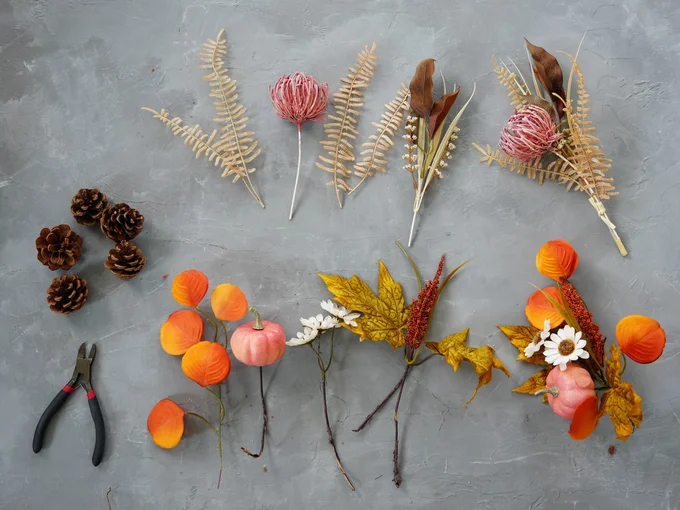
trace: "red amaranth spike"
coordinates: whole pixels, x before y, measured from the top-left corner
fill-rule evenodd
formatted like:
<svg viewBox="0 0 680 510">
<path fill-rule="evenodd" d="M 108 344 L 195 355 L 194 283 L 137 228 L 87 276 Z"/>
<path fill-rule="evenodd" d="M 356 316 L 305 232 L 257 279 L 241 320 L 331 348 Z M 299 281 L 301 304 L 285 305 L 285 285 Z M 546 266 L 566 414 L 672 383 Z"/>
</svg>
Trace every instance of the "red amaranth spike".
<svg viewBox="0 0 680 510">
<path fill-rule="evenodd" d="M 604 349 L 606 338 L 601 334 L 598 324 L 593 321 L 593 314 L 587 308 L 583 300 L 575 287 L 566 278 L 562 278 L 560 282 L 562 286 L 562 290 L 565 300 L 575 317 L 584 335 L 590 343 L 597 362 L 602 366 L 604 361 Z"/>
<path fill-rule="evenodd" d="M 422 343 L 424 339 L 428 328 L 430 315 L 437 299 L 441 276 L 443 271 L 445 256 L 442 254 L 435 276 L 423 286 L 418 295 L 412 302 L 411 309 L 407 324 L 407 330 L 406 341 L 413 349 L 417 349 Z"/>
</svg>

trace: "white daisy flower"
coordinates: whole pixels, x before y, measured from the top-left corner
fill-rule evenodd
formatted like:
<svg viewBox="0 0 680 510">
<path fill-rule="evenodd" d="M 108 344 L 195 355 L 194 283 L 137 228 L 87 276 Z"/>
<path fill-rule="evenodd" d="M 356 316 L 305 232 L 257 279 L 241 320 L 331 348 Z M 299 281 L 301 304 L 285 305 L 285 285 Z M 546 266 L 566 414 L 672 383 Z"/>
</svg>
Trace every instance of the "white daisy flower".
<svg viewBox="0 0 680 510">
<path fill-rule="evenodd" d="M 557 334 L 552 334 L 549 339 L 544 342 L 545 347 L 544 354 L 546 362 L 555 366 L 559 366 L 562 371 L 566 370 L 567 363 L 571 361 L 575 361 L 579 358 L 585 359 L 589 359 L 589 353 L 583 349 L 587 342 L 581 338 L 582 332 L 575 332 L 575 329 L 569 326 L 563 328 L 558 330 Z"/>
<path fill-rule="evenodd" d="M 317 330 L 321 328 L 321 324 L 323 321 L 323 314 L 318 314 L 317 316 L 313 316 L 307 319 L 304 318 L 300 318 L 300 322 L 304 327 L 313 329 L 317 329 Z"/>
<path fill-rule="evenodd" d="M 318 330 L 313 328 L 305 327 L 303 332 L 298 332 L 296 338 L 293 338 L 286 342 L 287 345 L 292 347 L 306 344 L 314 340 L 318 335 Z"/>
<path fill-rule="evenodd" d="M 337 318 L 332 316 L 326 316 L 321 322 L 320 328 L 318 329 L 325 330 L 340 327 L 340 325 Z"/>
<path fill-rule="evenodd" d="M 537 342 L 533 341 L 526 347 L 524 351 L 525 357 L 529 358 L 539 351 L 541 346 L 543 346 L 545 341 L 550 335 L 550 320 L 546 319 L 544 322 L 544 329 L 540 333 L 540 340 Z"/>
<path fill-rule="evenodd" d="M 353 327 L 357 327 L 355 320 L 361 316 L 361 314 L 357 312 L 351 312 L 344 307 L 336 305 L 335 303 L 330 300 L 326 301 L 322 301 L 320 305 L 323 309 L 332 315 L 338 318 L 343 320 L 345 324 Z"/>
</svg>

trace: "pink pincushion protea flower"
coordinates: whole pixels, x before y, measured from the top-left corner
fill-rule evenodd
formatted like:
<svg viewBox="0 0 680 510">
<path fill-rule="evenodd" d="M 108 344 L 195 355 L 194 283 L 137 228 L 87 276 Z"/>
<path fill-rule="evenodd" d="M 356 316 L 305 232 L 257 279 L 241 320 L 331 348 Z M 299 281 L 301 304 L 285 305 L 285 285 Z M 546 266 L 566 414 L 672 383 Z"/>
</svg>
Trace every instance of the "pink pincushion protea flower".
<svg viewBox="0 0 680 510">
<path fill-rule="evenodd" d="M 302 125 L 308 121 L 315 121 L 322 120 L 322 116 L 326 109 L 328 101 L 328 84 L 318 82 L 311 76 L 307 76 L 303 73 L 298 72 L 292 75 L 283 75 L 274 85 L 269 87 L 270 96 L 275 113 L 281 118 L 297 125 L 298 129 L 298 164 L 292 201 L 290 210 L 289 219 L 292 219 L 301 163 L 301 133 Z"/>
<path fill-rule="evenodd" d="M 322 120 L 322 116 L 326 109 L 328 100 L 328 83 L 318 83 L 312 76 L 307 76 L 303 73 L 298 72 L 292 75 L 283 75 L 274 85 L 269 87 L 270 97 L 276 114 L 282 119 L 291 121 L 300 128 L 305 122 Z"/>
<path fill-rule="evenodd" d="M 509 155 L 525 161 L 531 161 L 549 151 L 552 147 L 562 136 L 557 129 L 549 113 L 541 107 L 534 105 L 526 105 L 516 110 L 509 120 L 502 132 L 499 145 L 504 152 Z"/>
</svg>

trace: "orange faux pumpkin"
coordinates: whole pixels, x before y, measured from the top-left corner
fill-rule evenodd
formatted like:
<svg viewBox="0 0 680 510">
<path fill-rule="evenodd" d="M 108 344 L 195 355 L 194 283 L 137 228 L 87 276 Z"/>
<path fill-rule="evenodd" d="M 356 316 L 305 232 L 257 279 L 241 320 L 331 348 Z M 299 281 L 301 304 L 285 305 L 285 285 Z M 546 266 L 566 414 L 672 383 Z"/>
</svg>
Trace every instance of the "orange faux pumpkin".
<svg viewBox="0 0 680 510">
<path fill-rule="evenodd" d="M 633 360 L 639 363 L 646 364 L 656 361 L 662 355 L 666 341 L 665 332 L 656 320 L 642 315 L 631 315 L 624 318 L 617 324 L 616 331 L 616 335 L 621 351 Z"/>
</svg>

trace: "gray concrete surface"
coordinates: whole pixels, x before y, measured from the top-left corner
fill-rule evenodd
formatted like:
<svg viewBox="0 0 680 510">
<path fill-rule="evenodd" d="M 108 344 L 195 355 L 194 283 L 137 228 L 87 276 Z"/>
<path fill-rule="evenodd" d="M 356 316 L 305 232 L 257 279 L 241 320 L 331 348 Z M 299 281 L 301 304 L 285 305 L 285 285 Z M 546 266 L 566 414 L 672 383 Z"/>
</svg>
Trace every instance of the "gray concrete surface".
<svg viewBox="0 0 680 510">
<path fill-rule="evenodd" d="M 0 509 L 105 509 L 108 488 L 113 509 L 427 508 L 436 509 L 676 509 L 680 507 L 680 394 L 678 388 L 678 311 L 680 288 L 677 220 L 680 215 L 678 153 L 680 6 L 671 0 L 563 1 L 331 1 L 275 0 L 178 1 L 0 0 L 0 467 Z M 340 211 L 314 163 L 322 126 L 305 126 L 302 194 L 294 222 L 286 221 L 297 153 L 294 127 L 272 115 L 266 88 L 285 72 L 306 71 L 336 87 L 357 50 L 375 39 L 380 59 L 360 126 L 365 136 L 385 103 L 423 57 L 436 57 L 449 82 L 459 82 L 466 97 L 476 80 L 479 92 L 462 121 L 459 147 L 447 175 L 427 197 L 412 254 L 428 276 L 443 252 L 451 264 L 472 258 L 445 298 L 431 331 L 433 338 L 471 326 L 471 344 L 492 343 L 512 373 L 511 380 L 497 374 L 468 408 L 461 407 L 475 386 L 476 377 L 467 365 L 456 374 L 444 363 L 431 363 L 407 384 L 403 408 L 403 488 L 391 485 L 392 413 L 384 412 L 364 435 L 350 431 L 400 377 L 400 355 L 383 344 L 359 344 L 350 334 L 341 338 L 338 361 L 332 372 L 330 406 L 341 454 L 358 491 L 350 494 L 337 471 L 323 432 L 318 370 L 309 350 L 290 350 L 276 369 L 268 370 L 271 431 L 262 461 L 242 455 L 240 445 L 255 447 L 260 419 L 256 371 L 236 364 L 230 377 L 223 486 L 216 490 L 217 458 L 214 435 L 188 418 L 186 437 L 174 451 L 155 448 L 146 431 L 146 416 L 156 401 L 169 395 L 188 408 L 216 416 L 211 398 L 180 373 L 178 360 L 163 353 L 158 344 L 158 327 L 176 307 L 170 295 L 171 278 L 183 269 L 199 268 L 215 283 L 238 283 L 267 317 L 282 323 L 290 336 L 298 330 L 297 317 L 316 313 L 319 300 L 329 297 L 315 271 L 357 274 L 375 283 L 378 257 L 383 259 L 413 298 L 415 280 L 393 241 L 407 238 L 413 192 L 397 151 L 390 156 L 390 174 L 376 178 Z M 494 326 L 524 322 L 523 308 L 533 283 L 546 284 L 532 264 L 538 246 L 553 238 L 570 239 L 582 257 L 574 279 L 610 338 L 620 317 L 634 312 L 652 315 L 662 323 L 669 337 L 665 354 L 654 366 L 630 365 L 627 375 L 644 399 L 645 424 L 627 443 L 616 442 L 608 419 L 587 442 L 571 442 L 567 424 L 535 400 L 510 393 L 533 369 L 514 361 L 515 352 Z M 624 260 L 584 197 L 478 164 L 472 141 L 494 143 L 511 109 L 492 72 L 491 54 L 508 55 L 523 63 L 522 35 L 548 48 L 573 51 L 587 30 L 581 61 L 593 99 L 592 116 L 605 150 L 615 160 L 613 175 L 620 194 L 608 206 L 632 255 Z M 78 188 L 94 186 L 142 210 L 147 225 L 138 242 L 150 261 L 139 278 L 120 282 L 101 266 L 110 244 L 97 231 L 77 226 L 87 251 L 75 270 L 90 281 L 91 297 L 84 310 L 67 318 L 48 311 L 44 294 L 54 274 L 35 260 L 34 239 L 42 227 L 72 221 L 67 205 Z M 201 43 L 225 27 L 231 52 L 227 60 L 263 149 L 255 179 L 268 207 L 262 211 L 242 187 L 232 185 L 139 109 L 144 105 L 162 108 L 209 127 L 212 109 L 195 55 Z M 109 429 L 105 461 L 97 470 L 90 464 L 93 428 L 83 393 L 71 398 L 40 456 L 30 450 L 33 429 L 42 410 L 70 374 L 77 346 L 82 340 L 99 344 L 94 378 Z"/>
</svg>

